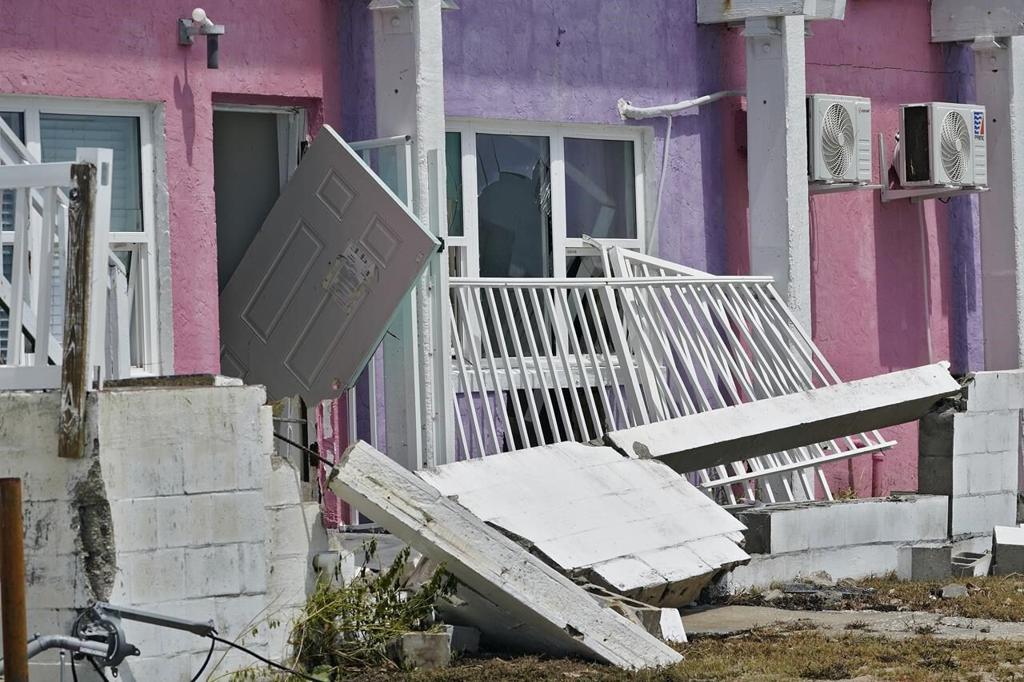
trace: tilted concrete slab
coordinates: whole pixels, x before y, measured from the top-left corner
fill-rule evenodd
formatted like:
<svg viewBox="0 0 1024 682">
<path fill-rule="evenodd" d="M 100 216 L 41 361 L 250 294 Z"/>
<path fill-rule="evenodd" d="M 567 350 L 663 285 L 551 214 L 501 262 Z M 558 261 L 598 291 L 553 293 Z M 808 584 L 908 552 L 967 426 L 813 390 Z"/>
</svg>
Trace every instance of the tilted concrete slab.
<svg viewBox="0 0 1024 682">
<path fill-rule="evenodd" d="M 347 449 L 332 473 L 329 486 L 339 496 L 429 558 L 443 563 L 467 589 L 479 594 L 529 631 L 524 641 L 541 645 L 545 653 L 574 654 L 629 669 L 655 668 L 680 662 L 680 654 L 613 610 L 600 605 L 580 587 L 436 489 L 362 441 Z M 486 636 L 504 623 L 474 623 Z"/>
<path fill-rule="evenodd" d="M 716 575 L 750 559 L 741 547 L 743 524 L 667 466 L 655 460 L 628 459 L 612 448 L 567 442 L 449 464 L 417 473 L 420 477 L 489 524 L 508 533 L 534 553 L 539 553 L 572 578 L 583 578 L 645 603 L 665 607 L 679 607 L 691 603 Z"/>
<path fill-rule="evenodd" d="M 827 441 L 832 439 L 916 420 L 926 414 L 937 401 L 960 393 L 961 386 L 949 373 L 946 362 L 869 378 L 691 415 L 610 433 L 606 438 L 615 446 L 632 457 L 657 457 L 680 474 Z"/>
</svg>

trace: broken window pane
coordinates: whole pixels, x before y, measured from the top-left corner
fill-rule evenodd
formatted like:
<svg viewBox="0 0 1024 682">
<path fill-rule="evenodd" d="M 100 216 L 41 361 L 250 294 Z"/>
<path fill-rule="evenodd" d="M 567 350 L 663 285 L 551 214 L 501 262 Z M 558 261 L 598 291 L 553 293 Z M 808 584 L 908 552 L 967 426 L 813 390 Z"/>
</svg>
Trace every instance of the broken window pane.
<svg viewBox="0 0 1024 682">
<path fill-rule="evenodd" d="M 577 238 L 587 235 L 598 238 L 632 239 L 637 237 L 634 150 L 632 141 L 568 138 L 564 140 L 566 184 L 566 232 L 568 237 Z"/>
<path fill-rule="evenodd" d="M 463 194 L 461 167 L 461 134 L 456 132 L 447 132 L 445 144 L 446 155 L 446 187 L 448 231 L 449 236 L 464 236 L 463 219 Z"/>
<path fill-rule="evenodd" d="M 550 157 L 548 137 L 516 135 L 477 134 L 478 214 L 480 254 L 480 275 L 484 277 L 552 277 Z"/>
</svg>

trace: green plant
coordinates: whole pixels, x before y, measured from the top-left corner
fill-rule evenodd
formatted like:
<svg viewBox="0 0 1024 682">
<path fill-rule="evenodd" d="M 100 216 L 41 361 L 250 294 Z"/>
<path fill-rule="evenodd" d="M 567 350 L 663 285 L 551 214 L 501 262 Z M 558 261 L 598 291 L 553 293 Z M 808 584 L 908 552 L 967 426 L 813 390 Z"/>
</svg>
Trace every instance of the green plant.
<svg viewBox="0 0 1024 682">
<path fill-rule="evenodd" d="M 388 657 L 388 644 L 405 632 L 430 630 L 433 626 L 433 607 L 438 599 L 452 595 L 457 587 L 455 578 L 441 565 L 428 581 L 416 588 L 405 585 L 404 575 L 410 549 L 403 549 L 387 569 L 378 574 L 369 571 L 369 564 L 377 549 L 375 540 L 365 545 L 365 559 L 357 575 L 345 585 L 337 586 L 324 582 L 315 589 L 294 627 L 291 637 L 297 663 L 305 670 L 332 675 L 343 668 L 370 666 L 393 665 Z"/>
</svg>

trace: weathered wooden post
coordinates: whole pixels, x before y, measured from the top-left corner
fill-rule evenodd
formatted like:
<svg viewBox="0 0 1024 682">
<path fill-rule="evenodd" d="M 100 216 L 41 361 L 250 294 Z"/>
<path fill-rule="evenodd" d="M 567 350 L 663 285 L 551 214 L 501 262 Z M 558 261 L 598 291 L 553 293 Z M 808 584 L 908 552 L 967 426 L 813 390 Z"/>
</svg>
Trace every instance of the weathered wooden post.
<svg viewBox="0 0 1024 682">
<path fill-rule="evenodd" d="M 90 321 L 89 316 L 92 294 L 95 228 L 96 168 L 93 164 L 79 163 L 72 166 L 72 189 L 70 195 L 67 248 L 67 267 L 65 317 L 61 379 L 61 393 L 58 455 L 63 458 L 80 458 L 83 454 L 85 439 L 85 406 L 90 372 L 89 355 Z"/>
<path fill-rule="evenodd" d="M 28 682 L 28 642 L 25 588 L 25 566 L 24 557 L 21 480 L 17 478 L 2 478 L 0 482 L 0 618 L 3 630 L 3 669 L 5 682 Z"/>
</svg>

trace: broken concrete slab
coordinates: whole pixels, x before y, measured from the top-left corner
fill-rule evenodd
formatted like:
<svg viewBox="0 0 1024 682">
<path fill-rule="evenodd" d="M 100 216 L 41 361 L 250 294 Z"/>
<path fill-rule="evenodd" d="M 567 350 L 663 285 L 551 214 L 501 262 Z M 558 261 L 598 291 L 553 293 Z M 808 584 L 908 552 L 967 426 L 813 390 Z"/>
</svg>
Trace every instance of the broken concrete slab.
<svg viewBox="0 0 1024 682">
<path fill-rule="evenodd" d="M 997 575 L 1024 574 L 1024 528 L 1016 526 L 995 526 L 993 535 L 992 574 Z"/>
<path fill-rule="evenodd" d="M 482 596 L 484 600 L 511 617 L 497 622 L 488 618 L 474 624 L 483 634 L 500 636 L 507 643 L 519 643 L 554 655 L 576 655 L 630 669 L 656 668 L 677 663 L 682 658 L 677 652 L 613 610 L 602 606 L 577 585 L 467 510 L 370 446 L 360 441 L 345 452 L 331 474 L 329 486 L 336 494 L 419 551 L 446 566 L 464 589 Z M 521 625 L 510 631 L 504 626 Z"/>
<path fill-rule="evenodd" d="M 606 438 L 613 445 L 630 456 L 643 458 L 656 457 L 681 474 L 826 441 L 848 435 L 912 421 L 926 414 L 937 401 L 960 393 L 961 386 L 949 373 L 946 362 L 719 409 L 609 433 Z M 805 467 L 807 463 L 794 463 L 793 469 Z"/>
<path fill-rule="evenodd" d="M 593 582 L 653 606 L 678 607 L 691 603 L 714 577 L 750 559 L 740 545 L 744 524 L 659 461 L 628 459 L 613 449 L 576 443 L 563 443 L 457 462 L 417 473 L 421 478 L 490 525 L 501 529 L 536 554 L 540 554 L 571 577 Z"/>
<path fill-rule="evenodd" d="M 416 669 L 433 670 L 449 667 L 451 661 L 452 645 L 451 635 L 445 628 L 438 631 L 420 632 L 406 632 L 399 636 L 388 645 L 388 656 L 403 669 L 408 670 Z"/>
</svg>

